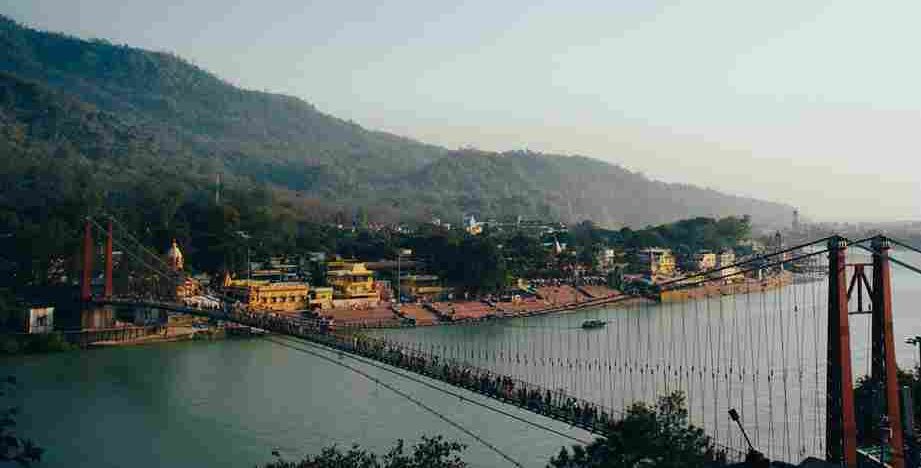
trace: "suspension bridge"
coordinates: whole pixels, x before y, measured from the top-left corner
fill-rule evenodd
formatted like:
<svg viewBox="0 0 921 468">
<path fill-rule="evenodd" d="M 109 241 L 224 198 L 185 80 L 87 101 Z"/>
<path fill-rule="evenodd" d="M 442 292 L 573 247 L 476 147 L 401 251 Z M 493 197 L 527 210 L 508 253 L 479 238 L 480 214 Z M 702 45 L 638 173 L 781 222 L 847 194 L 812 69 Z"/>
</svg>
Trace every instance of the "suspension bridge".
<svg viewBox="0 0 921 468">
<path fill-rule="evenodd" d="M 270 330 L 272 342 L 319 355 L 318 349 L 330 349 L 429 386 L 459 387 L 601 435 L 636 402 L 653 403 L 657 397 L 679 391 L 686 395 L 690 422 L 705 429 L 728 460 L 743 458 L 750 445 L 727 413 L 731 408 L 739 414 L 754 446 L 771 459 L 795 463 L 810 456 L 852 468 L 871 460 L 879 466 L 907 467 L 913 422 L 898 382 L 891 277 L 892 264 L 902 268 L 921 282 L 921 270 L 902 254 L 921 252 L 907 243 L 881 236 L 852 241 L 835 236 L 778 250 L 714 270 L 662 284 L 656 297 L 635 296 L 591 310 L 442 327 L 373 330 L 334 327 L 324 320 L 250 310 L 211 291 L 222 303 L 206 307 L 178 299 L 168 293 L 139 295 L 136 291 L 114 291 L 112 254 L 114 245 L 135 260 L 141 272 L 173 286 L 190 280 L 122 228 L 116 236 L 113 221 L 89 218 L 85 228 L 80 299 L 89 307 L 146 307 L 202 316 Z M 855 407 L 854 343 L 868 344 L 868 384 L 872 395 L 871 404 Z M 94 295 L 92 285 L 96 235 L 105 236 L 102 292 Z M 597 329 L 583 330 L 578 321 L 589 317 L 606 325 Z M 882 429 L 858 434 L 858 420 Z M 860 333 L 859 320 L 866 320 L 867 333 Z"/>
</svg>

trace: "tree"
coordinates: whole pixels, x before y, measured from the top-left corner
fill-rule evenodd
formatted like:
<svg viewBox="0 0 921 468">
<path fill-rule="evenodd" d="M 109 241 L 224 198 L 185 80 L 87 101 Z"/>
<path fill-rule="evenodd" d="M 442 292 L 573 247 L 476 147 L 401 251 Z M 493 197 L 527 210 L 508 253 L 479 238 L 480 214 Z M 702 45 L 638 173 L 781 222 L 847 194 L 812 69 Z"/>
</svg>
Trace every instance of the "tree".
<svg viewBox="0 0 921 468">
<path fill-rule="evenodd" d="M 444 441 L 441 436 L 429 437 L 423 436 L 422 441 L 413 446 L 410 454 L 405 453 L 405 446 L 403 440 L 398 440 L 396 444 L 388 453 L 381 457 L 356 445 L 345 451 L 334 445 L 323 449 L 319 455 L 310 455 L 299 461 L 288 461 L 281 458 L 267 464 L 262 468 L 464 468 L 468 465 L 460 459 L 459 453 L 466 448 L 462 443 Z"/>
<path fill-rule="evenodd" d="M 0 462 L 15 462 L 22 466 L 27 467 L 40 461 L 43 450 L 32 441 L 21 437 L 15 433 L 16 419 L 19 413 L 19 408 L 15 407 L 0 409 Z M 11 396 L 17 387 L 17 380 L 12 375 L 0 382 L 0 397 Z"/>
<path fill-rule="evenodd" d="M 603 438 L 597 439 L 585 447 L 573 446 L 571 454 L 565 447 L 549 462 L 551 468 L 655 467 L 668 468 L 717 466 L 723 464 L 722 456 L 714 448 L 709 437 L 699 428 L 689 424 L 684 395 L 680 391 L 660 398 L 655 406 L 639 403 L 632 405 L 624 418 L 611 424 Z"/>
<path fill-rule="evenodd" d="M 20 319 L 24 318 L 20 315 L 22 308 L 11 290 L 7 288 L 0 288 L 0 331 L 12 330 L 18 327 Z"/>
<path fill-rule="evenodd" d="M 883 385 L 872 380 L 870 376 L 863 376 L 858 379 L 854 388 L 855 406 L 858 417 L 856 423 L 858 443 L 869 445 L 880 443 L 883 434 L 882 417 L 885 412 L 885 398 Z M 913 407 L 912 411 L 915 416 L 914 427 L 921 427 L 919 420 L 921 416 L 921 381 L 919 374 L 920 369 L 916 368 L 911 372 L 898 368 L 897 373 L 898 387 L 908 387 L 912 394 Z M 907 410 L 903 406 L 902 411 Z"/>
<path fill-rule="evenodd" d="M 531 274 L 544 269 L 549 260 L 549 252 L 541 243 L 539 238 L 535 236 L 530 236 L 518 231 L 505 242 L 504 252 L 507 259 L 507 266 L 510 273 L 517 276 L 523 276 Z"/>
</svg>

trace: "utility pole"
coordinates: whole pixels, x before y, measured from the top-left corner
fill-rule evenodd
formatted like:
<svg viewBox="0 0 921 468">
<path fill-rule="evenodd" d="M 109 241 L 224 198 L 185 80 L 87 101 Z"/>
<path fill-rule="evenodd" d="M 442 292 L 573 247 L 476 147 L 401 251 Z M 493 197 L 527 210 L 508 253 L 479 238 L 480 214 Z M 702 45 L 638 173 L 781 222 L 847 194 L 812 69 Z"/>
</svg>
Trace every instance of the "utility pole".
<svg viewBox="0 0 921 468">
<path fill-rule="evenodd" d="M 397 257 L 398 269 L 396 281 L 396 299 L 397 307 L 399 308 L 401 301 L 400 278 L 401 280 L 401 260 L 403 255 L 411 255 L 412 251 L 409 249 L 405 249 L 399 248 L 397 252 Z"/>
<path fill-rule="evenodd" d="M 236 235 L 243 239 L 246 243 L 246 263 L 247 279 L 251 281 L 251 271 L 250 250 L 250 246 L 249 239 L 252 237 L 244 231 L 236 231 Z"/>
</svg>

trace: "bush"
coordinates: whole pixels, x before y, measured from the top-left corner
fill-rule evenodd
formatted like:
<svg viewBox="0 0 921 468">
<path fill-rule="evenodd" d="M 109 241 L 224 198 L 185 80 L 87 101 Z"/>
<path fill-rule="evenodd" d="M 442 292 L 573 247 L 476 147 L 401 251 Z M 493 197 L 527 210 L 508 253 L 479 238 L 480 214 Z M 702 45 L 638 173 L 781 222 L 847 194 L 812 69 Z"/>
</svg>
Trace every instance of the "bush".
<svg viewBox="0 0 921 468">
<path fill-rule="evenodd" d="M 461 443 L 444 441 L 441 436 L 429 437 L 423 436 L 422 441 L 414 446 L 411 454 L 406 454 L 404 450 L 404 442 L 400 439 L 393 448 L 385 455 L 381 457 L 356 445 L 345 451 L 334 445 L 323 449 L 319 455 L 310 455 L 300 461 L 290 461 L 284 460 L 276 454 L 278 459 L 264 466 L 263 468 L 464 468 L 468 465 L 459 458 L 459 453 L 466 448 Z"/>
<path fill-rule="evenodd" d="M 667 468 L 720 466 L 725 464 L 723 455 L 715 450 L 711 441 L 702 429 L 689 424 L 684 395 L 680 391 L 660 398 L 655 406 L 638 403 L 629 408 L 624 418 L 611 424 L 605 435 L 586 446 L 573 446 L 571 455 L 565 447 L 549 462 L 552 468 L 654 467 Z"/>
<path fill-rule="evenodd" d="M 46 334 L 24 335 L 0 335 L 0 354 L 14 355 L 19 354 L 34 354 L 69 351 L 77 349 L 74 345 L 68 343 L 60 333 L 50 333 Z"/>
</svg>

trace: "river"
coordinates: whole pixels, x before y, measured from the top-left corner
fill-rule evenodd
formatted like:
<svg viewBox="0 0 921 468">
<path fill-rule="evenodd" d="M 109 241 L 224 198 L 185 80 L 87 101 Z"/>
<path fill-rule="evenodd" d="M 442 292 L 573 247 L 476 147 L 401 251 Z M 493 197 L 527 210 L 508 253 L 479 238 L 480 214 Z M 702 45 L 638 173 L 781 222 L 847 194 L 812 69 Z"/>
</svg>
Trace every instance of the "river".
<svg viewBox="0 0 921 468">
<path fill-rule="evenodd" d="M 468 445 L 463 457 L 473 466 L 501 466 L 504 462 L 493 452 L 406 399 L 342 367 L 267 341 L 257 339 L 178 343 L 15 358 L 0 361 L 4 374 L 15 374 L 24 385 L 17 398 L 24 408 L 19 430 L 48 449 L 42 466 L 192 466 L 199 467 L 252 466 L 270 461 L 273 448 L 291 459 L 334 443 L 345 445 L 355 442 L 382 452 L 398 438 L 415 441 L 423 435 L 440 434 Z M 679 388 L 688 393 L 692 420 L 736 447 L 739 435 L 724 416 L 727 407 L 737 407 L 760 448 L 782 458 L 821 454 L 824 425 L 824 336 L 821 328 L 824 281 L 792 285 L 783 291 L 727 297 L 689 303 L 598 310 L 493 323 L 385 331 L 377 334 L 449 357 L 506 372 L 554 388 L 560 387 L 606 406 L 617 407 Z M 409 393 L 491 442 L 526 466 L 545 466 L 548 459 L 571 441 L 374 368 L 332 354 Z M 903 367 L 916 365 L 918 350 L 903 343 L 905 337 L 921 334 L 921 323 L 914 310 L 921 305 L 921 275 L 893 266 L 894 313 L 898 360 Z M 855 375 L 867 372 L 867 317 L 854 316 L 852 326 Z M 587 438 L 584 432 L 504 406 L 499 407 L 573 436 Z M 582 330 L 579 325 L 587 318 L 609 321 L 603 330 Z M 921 258 L 901 253 L 897 257 L 921 265 Z M 713 377 L 704 377 L 699 366 L 709 363 Z M 739 377 L 740 384 L 712 385 Z M 779 373 L 772 379 L 761 371 L 770 368 Z M 473 395 L 485 405 L 500 404 Z M 787 382 L 782 379 L 782 369 L 790 369 Z"/>
</svg>

